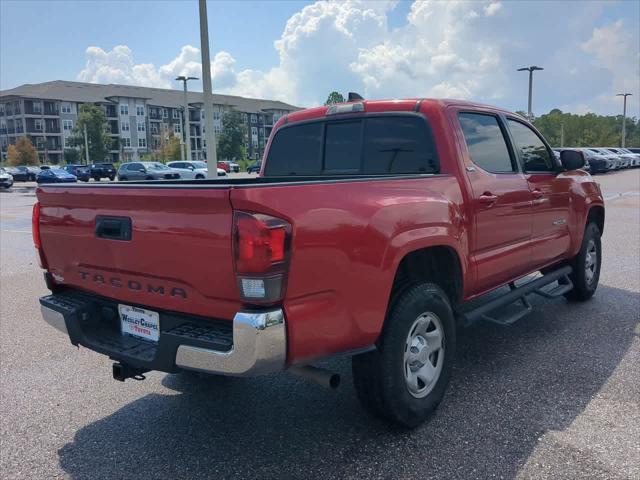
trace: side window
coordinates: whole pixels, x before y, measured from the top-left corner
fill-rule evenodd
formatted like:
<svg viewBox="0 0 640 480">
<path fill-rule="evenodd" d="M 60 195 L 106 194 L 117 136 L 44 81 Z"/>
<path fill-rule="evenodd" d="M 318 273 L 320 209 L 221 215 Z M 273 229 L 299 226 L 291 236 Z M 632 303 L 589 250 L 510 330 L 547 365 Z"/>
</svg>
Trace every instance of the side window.
<svg viewBox="0 0 640 480">
<path fill-rule="evenodd" d="M 472 162 L 484 170 L 494 173 L 513 173 L 515 169 L 503 134 L 496 117 L 491 115 L 471 113 L 460 113 L 458 116 L 468 150 Z"/>
<path fill-rule="evenodd" d="M 516 148 L 520 151 L 525 171 L 530 172 L 545 172 L 554 171 L 556 167 L 556 163 L 551 157 L 545 145 L 537 134 L 529 127 L 515 120 L 508 119 L 509 126 Z"/>
</svg>

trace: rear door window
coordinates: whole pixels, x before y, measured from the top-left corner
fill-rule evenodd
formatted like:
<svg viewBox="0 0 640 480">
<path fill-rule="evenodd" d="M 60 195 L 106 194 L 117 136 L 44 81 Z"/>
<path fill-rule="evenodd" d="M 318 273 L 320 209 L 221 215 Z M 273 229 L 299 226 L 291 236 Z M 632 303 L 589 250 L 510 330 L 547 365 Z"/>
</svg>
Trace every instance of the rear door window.
<svg viewBox="0 0 640 480">
<path fill-rule="evenodd" d="M 276 133 L 268 154 L 265 175 L 270 176 L 339 174 L 364 174 L 368 175 L 398 173 L 414 174 L 419 173 L 438 173 L 439 167 L 434 143 L 426 118 L 417 116 L 385 115 L 346 120 L 322 121 L 285 127 Z"/>
<path fill-rule="evenodd" d="M 515 171 L 514 165 L 506 143 L 505 138 L 497 118 L 492 115 L 472 113 L 460 113 L 458 117 L 469 153 L 471 161 L 476 165 L 486 171 L 494 173 L 511 173 Z"/>
</svg>

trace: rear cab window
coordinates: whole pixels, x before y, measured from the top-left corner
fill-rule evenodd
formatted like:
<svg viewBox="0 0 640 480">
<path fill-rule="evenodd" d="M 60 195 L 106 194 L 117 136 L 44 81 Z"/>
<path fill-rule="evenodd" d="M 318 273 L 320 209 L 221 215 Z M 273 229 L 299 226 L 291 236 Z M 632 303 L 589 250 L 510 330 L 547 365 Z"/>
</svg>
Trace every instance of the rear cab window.
<svg viewBox="0 0 640 480">
<path fill-rule="evenodd" d="M 372 114 L 359 117 L 344 119 L 325 119 L 286 126 L 278 130 L 271 144 L 266 161 L 264 176 L 365 175 L 404 174 L 430 174 L 439 173 L 439 164 L 431 130 L 425 117 L 418 114 Z"/>
</svg>

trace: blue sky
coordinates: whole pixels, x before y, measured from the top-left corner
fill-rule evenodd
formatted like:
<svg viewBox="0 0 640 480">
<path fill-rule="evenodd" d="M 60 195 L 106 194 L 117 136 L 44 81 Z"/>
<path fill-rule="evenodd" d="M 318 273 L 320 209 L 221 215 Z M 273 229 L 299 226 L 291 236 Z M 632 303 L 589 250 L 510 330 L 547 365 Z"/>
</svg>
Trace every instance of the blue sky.
<svg viewBox="0 0 640 480">
<path fill-rule="evenodd" d="M 323 102 L 330 90 L 358 91 L 369 98 L 432 96 L 465 98 L 498 105 L 514 110 L 526 108 L 526 74 L 514 72 L 517 67 L 532 64 L 544 65 L 545 71 L 536 73 L 534 84 L 534 112 L 539 114 L 555 107 L 574 112 L 619 113 L 621 101 L 613 95 L 621 89 L 634 94 L 629 105 L 630 114 L 640 116 L 640 2 L 634 1 L 512 1 L 480 0 L 471 2 L 349 1 L 340 2 L 256 1 L 208 1 L 210 36 L 213 61 L 214 91 L 282 100 L 305 106 Z M 56 79 L 122 83 L 177 88 L 172 78 L 184 72 L 201 77 L 197 4 L 196 0 L 169 1 L 58 1 L 0 0 L 0 89 Z"/>
</svg>

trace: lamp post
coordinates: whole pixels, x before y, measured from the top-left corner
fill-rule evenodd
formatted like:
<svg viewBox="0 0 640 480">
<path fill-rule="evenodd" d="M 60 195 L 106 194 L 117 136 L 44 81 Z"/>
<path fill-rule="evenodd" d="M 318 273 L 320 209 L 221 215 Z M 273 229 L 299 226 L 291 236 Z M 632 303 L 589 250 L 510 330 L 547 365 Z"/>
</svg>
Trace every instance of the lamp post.
<svg viewBox="0 0 640 480">
<path fill-rule="evenodd" d="M 530 122 L 533 120 L 532 107 L 532 90 L 533 72 L 537 70 L 545 70 L 541 67 L 537 66 L 533 65 L 535 66 L 523 67 L 516 70 L 519 71 L 529 71 L 529 77 L 528 100 L 528 113 L 527 117 Z"/>
<path fill-rule="evenodd" d="M 207 9 L 206 0 L 199 0 L 199 9 L 200 31 L 201 48 L 203 83 L 203 96 L 205 115 L 207 126 L 205 134 L 207 159 L 208 165 L 208 178 L 217 178 L 217 160 L 216 143 L 213 122 L 213 104 L 211 74 L 210 67 L 211 67 L 210 58 L 208 28 Z"/>
<path fill-rule="evenodd" d="M 185 134 L 185 149 L 183 153 L 184 159 L 190 161 L 191 157 L 190 131 L 189 114 L 187 91 L 187 82 L 190 80 L 197 80 L 197 77 L 177 76 L 175 80 L 183 82 L 184 100 L 183 126 Z"/>
<path fill-rule="evenodd" d="M 626 133 L 626 107 L 627 97 L 633 95 L 630 93 L 618 93 L 620 94 L 616 94 L 616 96 L 622 96 L 623 98 L 623 121 L 622 126 L 621 143 L 621 147 L 624 148 L 625 147 Z"/>
</svg>

